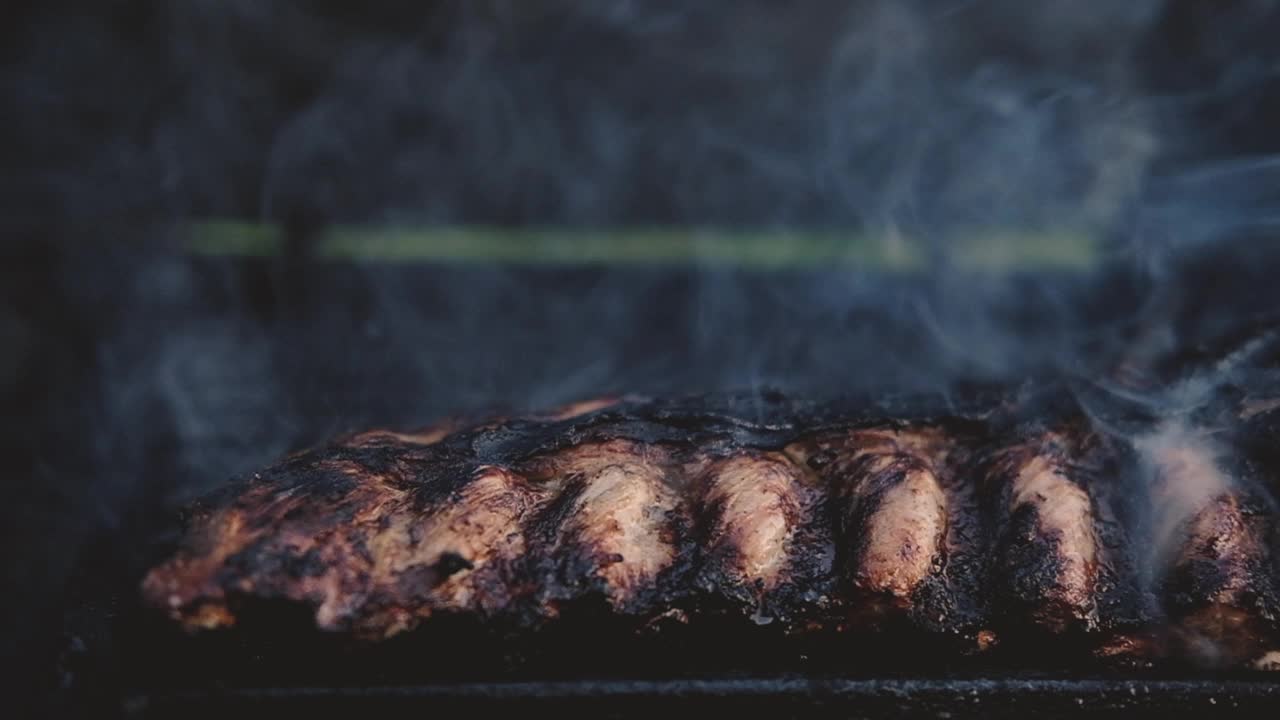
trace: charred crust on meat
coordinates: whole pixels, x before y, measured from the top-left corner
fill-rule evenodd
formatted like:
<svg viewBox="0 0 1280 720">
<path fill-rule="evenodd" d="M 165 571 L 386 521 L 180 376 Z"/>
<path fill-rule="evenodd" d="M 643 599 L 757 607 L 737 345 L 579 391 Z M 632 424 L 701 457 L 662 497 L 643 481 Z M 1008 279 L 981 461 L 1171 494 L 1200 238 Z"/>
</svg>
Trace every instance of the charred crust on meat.
<svg viewBox="0 0 1280 720">
<path fill-rule="evenodd" d="M 639 632 L 703 625 L 807 637 L 895 631 L 989 652 L 1014 652 L 1048 637 L 1119 665 L 1189 654 L 1196 633 L 1227 637 L 1226 664 L 1252 663 L 1277 636 L 1277 528 L 1271 478 L 1259 477 L 1205 510 L 1198 537 L 1156 584 L 1143 584 L 1143 504 L 1131 486 L 1139 460 L 1128 444 L 1095 431 L 1067 394 L 975 393 L 965 403 L 893 396 L 812 403 L 775 394 L 657 399 L 613 398 L 541 414 L 401 433 L 373 431 L 293 455 L 188 506 L 182 546 L 147 575 L 142 592 L 148 604 L 189 630 L 244 625 L 260 603 L 284 602 L 303 608 L 314 627 L 374 641 L 456 621 L 524 631 L 573 623 Z M 1214 416 L 1234 418 L 1241 461 L 1231 472 L 1251 479 L 1251 456 L 1272 451 L 1263 440 L 1280 404 L 1235 404 Z"/>
</svg>

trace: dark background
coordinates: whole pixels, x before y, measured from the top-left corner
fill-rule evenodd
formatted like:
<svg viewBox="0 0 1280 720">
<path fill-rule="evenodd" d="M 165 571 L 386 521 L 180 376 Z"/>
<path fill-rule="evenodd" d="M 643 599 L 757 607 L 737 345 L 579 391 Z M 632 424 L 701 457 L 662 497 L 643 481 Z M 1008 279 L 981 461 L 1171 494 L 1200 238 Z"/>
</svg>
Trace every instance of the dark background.
<svg viewBox="0 0 1280 720">
<path fill-rule="evenodd" d="M 800 3 L 784 12 L 775 2 L 111 2 L 8 3 L 0 22 L 4 113 L 0 121 L 0 396 L 6 424 L 3 434 L 6 657 L 25 686 L 56 691 L 55 654 L 66 594 L 87 574 L 138 572 L 132 541 L 179 502 L 295 447 L 368 424 L 414 424 L 447 412 L 542 406 L 606 391 L 664 392 L 773 387 L 810 395 L 880 387 L 942 392 L 968 378 L 1010 380 L 1047 372 L 1087 377 L 1124 362 L 1194 347 L 1270 318 L 1280 143 L 1280 3 L 1266 1 L 1082 4 L 1003 1 Z M 759 272 L 720 267 L 528 267 L 502 262 L 443 265 L 309 259 L 307 240 L 331 222 L 607 228 L 613 226 L 852 229 L 878 237 L 908 236 L 944 253 L 958 230 L 1076 227 L 1105 239 L 1105 259 L 1094 272 L 1024 272 L 975 276 L 938 263 L 922 273 L 885 275 L 874 268 Z M 188 220 L 224 216 L 282 225 L 292 242 L 282 256 L 210 259 L 183 251 Z"/>
</svg>

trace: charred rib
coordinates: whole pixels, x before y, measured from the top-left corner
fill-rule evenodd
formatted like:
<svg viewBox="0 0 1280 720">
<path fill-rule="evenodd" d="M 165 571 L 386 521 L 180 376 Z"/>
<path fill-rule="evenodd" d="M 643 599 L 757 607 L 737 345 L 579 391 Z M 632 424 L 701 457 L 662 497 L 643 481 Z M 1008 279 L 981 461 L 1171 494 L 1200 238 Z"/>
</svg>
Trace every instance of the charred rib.
<svg viewBox="0 0 1280 720">
<path fill-rule="evenodd" d="M 144 578 L 145 601 L 191 631 L 238 624 L 254 600 L 283 600 L 309 609 L 317 629 L 377 640 L 451 614 L 530 627 L 567 617 L 571 608 L 647 628 L 660 617 L 696 624 L 713 615 L 731 623 L 769 623 L 785 632 L 818 633 L 901 628 L 959 638 L 967 647 L 990 648 L 1006 629 L 1034 627 L 1043 635 L 1088 636 L 1094 654 L 1145 661 L 1173 653 L 1227 665 L 1246 665 L 1276 649 L 1275 519 L 1272 506 L 1222 468 L 1220 458 L 1193 434 L 1164 432 L 1121 452 L 1118 443 L 1060 428 L 1087 426 L 1081 415 L 1029 426 L 990 407 L 972 415 L 830 410 L 771 398 L 766 405 L 623 399 L 581 404 L 540 416 L 451 424 L 411 433 L 367 432 L 290 458 L 194 506 L 183 545 Z M 1152 503 L 1145 521 L 1116 497 L 1128 494 L 1116 473 L 1144 458 Z"/>
<path fill-rule="evenodd" d="M 984 478 L 993 497 L 1000 499 L 994 515 L 998 518 L 994 581 L 999 589 L 996 596 L 1037 627 L 1056 633 L 1089 626 L 1094 620 L 1099 550 L 1093 503 L 1083 487 L 1070 477 L 1063 461 L 1067 450 L 1061 437 L 1052 434 L 999 452 Z"/>
</svg>

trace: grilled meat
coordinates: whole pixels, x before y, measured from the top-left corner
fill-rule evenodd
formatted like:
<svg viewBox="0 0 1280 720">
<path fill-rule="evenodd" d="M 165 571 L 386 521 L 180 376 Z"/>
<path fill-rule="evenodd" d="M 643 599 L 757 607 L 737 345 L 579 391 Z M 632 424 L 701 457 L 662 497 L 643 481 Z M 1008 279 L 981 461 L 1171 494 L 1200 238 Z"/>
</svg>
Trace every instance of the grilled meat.
<svg viewBox="0 0 1280 720">
<path fill-rule="evenodd" d="M 1259 493 L 1226 481 L 1203 490 L 1206 472 L 1216 484 L 1223 475 L 1195 443 L 1166 434 L 1133 447 L 1096 435 L 1069 409 L 1029 422 L 1016 402 L 939 410 L 905 402 L 808 404 L 770 397 L 657 400 L 620 399 L 587 403 L 539 416 L 465 423 L 414 433 L 367 432 L 289 458 L 192 507 L 184 544 L 143 580 L 144 598 L 188 629 L 230 627 L 259 599 L 283 600 L 310 608 L 316 627 L 369 639 L 392 636 L 441 616 L 464 616 L 532 629 L 590 605 L 641 628 L 663 617 L 696 626 L 704 617 L 772 624 L 792 633 L 891 632 L 898 628 L 953 638 L 976 650 L 1029 635 L 1070 637 L 1097 655 L 1147 662 L 1169 655 L 1237 665 L 1256 661 L 1277 647 L 1274 519 Z M 1126 482 L 1146 466 L 1155 513 L 1143 513 Z"/>
<path fill-rule="evenodd" d="M 741 597 L 759 601 L 783 582 L 796 565 L 795 552 L 804 545 L 800 532 L 812 523 L 817 492 L 800 468 L 781 453 L 740 452 L 709 464 L 702 477 L 701 510 L 709 520 L 706 577 L 717 579 L 725 591 L 742 593 Z"/>
<path fill-rule="evenodd" d="M 1070 448 L 1063 445 L 1069 440 L 1053 433 L 1034 440 L 998 450 L 990 467 L 983 474 L 984 489 L 997 504 L 992 510 L 996 531 L 996 584 L 992 595 L 1035 626 L 1057 633 L 1094 622 L 1101 548 L 1097 532 L 1097 518 L 1091 496 L 1067 465 Z"/>
<path fill-rule="evenodd" d="M 1156 554 L 1155 576 L 1174 625 L 1175 639 L 1190 657 L 1213 664 L 1235 664 L 1257 658 L 1256 640 L 1274 626 L 1274 568 L 1271 545 L 1274 522 L 1270 509 L 1257 492 L 1224 470 L 1217 451 L 1205 441 L 1179 426 L 1165 429 L 1141 443 L 1152 466 L 1153 548 Z"/>
<path fill-rule="evenodd" d="M 838 557 L 843 557 L 842 569 L 850 590 L 862 598 L 858 611 L 875 616 L 891 609 L 909 611 L 926 582 L 943 570 L 950 510 L 948 498 L 939 479 L 940 461 L 945 455 L 945 441 L 935 428 L 892 429 L 875 428 L 850 431 L 793 446 L 793 453 L 807 457 L 829 493 L 836 515 Z"/>
<path fill-rule="evenodd" d="M 574 593 L 563 593 L 564 588 L 596 587 L 616 610 L 629 610 L 647 588 L 655 586 L 658 577 L 673 566 L 679 553 L 681 496 L 670 477 L 662 452 L 624 441 L 613 441 L 599 445 L 589 444 L 561 452 L 550 465 L 555 470 L 541 477 L 543 482 L 564 483 L 558 505 L 544 529 L 540 551 L 557 562 L 558 572 L 552 588 L 543 588 L 544 597 L 571 599 Z"/>
</svg>

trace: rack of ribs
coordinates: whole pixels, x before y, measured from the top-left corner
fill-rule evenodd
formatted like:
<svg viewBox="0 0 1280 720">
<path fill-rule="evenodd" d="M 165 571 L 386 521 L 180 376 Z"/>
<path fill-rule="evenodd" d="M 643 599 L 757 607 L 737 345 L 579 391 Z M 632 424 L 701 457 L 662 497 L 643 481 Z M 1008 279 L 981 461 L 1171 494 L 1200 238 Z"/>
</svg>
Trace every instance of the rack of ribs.
<svg viewBox="0 0 1280 720">
<path fill-rule="evenodd" d="M 191 632 L 234 626 L 253 599 L 282 600 L 307 608 L 317 629 L 373 641 L 411 631 L 438 618 L 458 615 L 534 628 L 555 623 L 589 603 L 640 628 L 660 619 L 693 626 L 711 617 L 778 626 L 795 634 L 914 632 L 950 636 L 975 653 L 998 644 L 1070 642 L 1099 657 L 1145 663 L 1173 660 L 1234 667 L 1268 662 L 1280 644 L 1276 519 L 1268 483 L 1191 431 L 1153 429 L 1130 438 L 1096 431 L 1082 412 L 1002 397 L 938 409 L 903 400 L 815 403 L 768 396 L 598 400 L 544 415 L 449 424 L 415 433 L 364 432 L 294 455 L 189 507 L 182 542 L 142 583 L 144 601 Z"/>
</svg>

